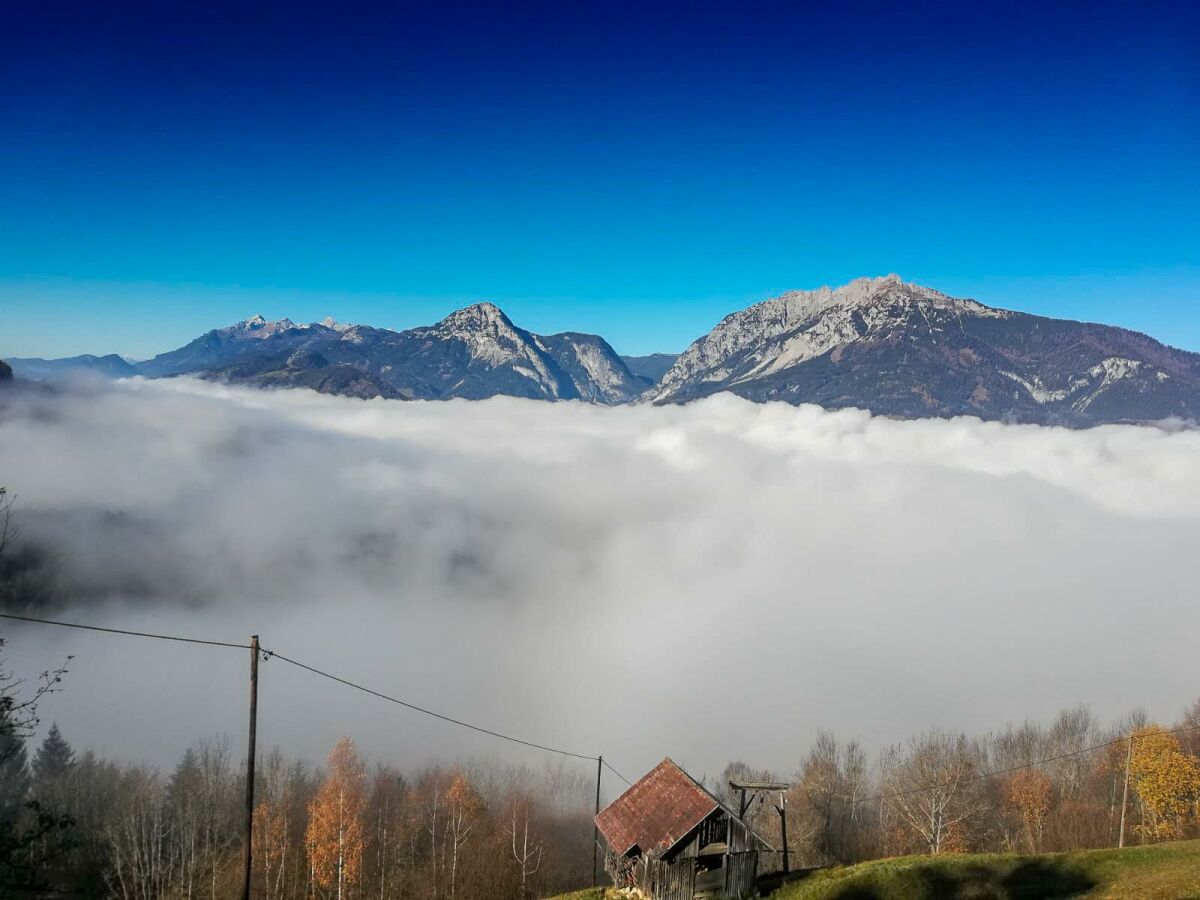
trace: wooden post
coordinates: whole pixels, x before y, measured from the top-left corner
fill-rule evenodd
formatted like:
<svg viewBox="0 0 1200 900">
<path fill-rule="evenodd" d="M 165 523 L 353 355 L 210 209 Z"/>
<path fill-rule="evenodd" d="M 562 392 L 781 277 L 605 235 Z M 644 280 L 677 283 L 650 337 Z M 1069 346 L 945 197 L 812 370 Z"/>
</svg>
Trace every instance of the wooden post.
<svg viewBox="0 0 1200 900">
<path fill-rule="evenodd" d="M 255 796 L 256 730 L 259 647 L 259 635 L 251 635 L 250 696 L 248 747 L 246 769 L 246 816 L 244 866 L 244 875 L 241 896 L 243 900 L 250 900 L 253 858 L 252 853 L 252 843 Z"/>
<path fill-rule="evenodd" d="M 1133 733 L 1131 730 L 1128 740 L 1127 758 L 1125 768 L 1119 835 L 1118 848 L 1123 848 L 1125 844 L 1126 811 L 1129 788 L 1129 781 L 1132 758 Z"/>
<path fill-rule="evenodd" d="M 598 846 L 598 827 L 594 820 L 593 835 L 593 860 L 592 883 L 593 888 L 597 887 L 598 876 L 597 872 Z M 600 810 L 601 776 L 602 777 L 603 758 L 601 754 L 597 760 L 597 774 L 595 804 L 595 813 L 598 817 Z"/>
<path fill-rule="evenodd" d="M 786 794 L 781 792 L 778 810 L 781 818 L 781 833 L 783 846 L 782 857 L 782 868 L 785 875 L 790 872 L 790 865 L 786 818 Z"/>
</svg>

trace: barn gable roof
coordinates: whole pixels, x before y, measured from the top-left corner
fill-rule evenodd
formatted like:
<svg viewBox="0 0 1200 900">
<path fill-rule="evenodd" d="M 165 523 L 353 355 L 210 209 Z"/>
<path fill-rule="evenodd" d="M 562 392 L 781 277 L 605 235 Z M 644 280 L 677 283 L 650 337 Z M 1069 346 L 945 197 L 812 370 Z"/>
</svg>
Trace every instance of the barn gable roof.
<svg viewBox="0 0 1200 900">
<path fill-rule="evenodd" d="M 595 818 L 595 824 L 614 853 L 623 856 L 636 846 L 645 854 L 669 849 L 720 806 L 718 800 L 667 757 L 604 809 Z"/>
</svg>

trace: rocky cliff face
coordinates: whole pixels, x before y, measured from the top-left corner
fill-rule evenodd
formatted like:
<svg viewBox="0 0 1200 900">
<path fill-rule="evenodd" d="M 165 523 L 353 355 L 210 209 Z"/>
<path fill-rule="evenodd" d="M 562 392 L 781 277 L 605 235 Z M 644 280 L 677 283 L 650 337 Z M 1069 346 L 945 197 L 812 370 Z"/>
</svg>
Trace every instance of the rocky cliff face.
<svg viewBox="0 0 1200 900">
<path fill-rule="evenodd" d="M 651 380 L 635 374 L 604 339 L 596 335 L 572 332 L 540 337 L 541 345 L 550 353 L 556 363 L 571 379 L 582 400 L 611 405 L 625 402 L 639 395 L 653 384 Z"/>
</svg>

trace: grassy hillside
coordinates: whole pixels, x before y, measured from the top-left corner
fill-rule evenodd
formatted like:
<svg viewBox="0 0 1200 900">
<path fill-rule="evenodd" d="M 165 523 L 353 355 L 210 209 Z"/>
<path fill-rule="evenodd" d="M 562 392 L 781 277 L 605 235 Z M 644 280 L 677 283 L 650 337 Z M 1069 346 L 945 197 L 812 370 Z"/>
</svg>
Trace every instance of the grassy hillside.
<svg viewBox="0 0 1200 900">
<path fill-rule="evenodd" d="M 928 857 L 906 857 L 822 870 L 778 890 L 771 900 L 956 900 L 1049 900 L 1053 898 L 1120 898 L 1124 900 L 1180 900 L 1200 897 L 1200 840 L 1146 847 L 1034 856 L 988 854 L 943 857 L 935 860 Z"/>
<path fill-rule="evenodd" d="M 904 857 L 815 871 L 771 893 L 770 900 L 1049 900 L 1070 898 L 1099 900 L 1200 900 L 1200 840 L 1144 847 L 1034 856 L 988 854 L 940 857 Z M 568 895 L 559 900 L 604 900 L 599 891 L 585 891 Z"/>
</svg>

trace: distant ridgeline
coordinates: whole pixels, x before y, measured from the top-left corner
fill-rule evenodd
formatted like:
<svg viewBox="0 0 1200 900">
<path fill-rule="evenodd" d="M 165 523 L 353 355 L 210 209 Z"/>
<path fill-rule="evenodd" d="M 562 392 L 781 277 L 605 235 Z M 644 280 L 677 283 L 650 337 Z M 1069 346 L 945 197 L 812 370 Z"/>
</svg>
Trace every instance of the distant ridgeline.
<svg viewBox="0 0 1200 900">
<path fill-rule="evenodd" d="M 755 402 L 813 403 L 829 409 L 857 407 L 882 415 L 909 418 L 969 415 L 991 420 L 1084 426 L 1106 423 L 1200 419 L 1200 355 L 1171 348 L 1143 334 L 1112 326 L 1053 319 L 989 307 L 973 300 L 959 299 L 890 276 L 856 280 L 840 288 L 790 292 L 731 314 L 682 353 L 623 358 L 600 336 L 573 332 L 541 336 L 518 327 L 493 303 L 481 303 L 456 311 L 435 325 L 398 331 L 334 322 L 299 324 L 257 316 L 201 336 L 185 346 L 140 363 L 112 356 L 9 360 L 18 379 L 51 380 L 87 372 L 109 377 L 189 375 L 258 387 L 304 387 L 331 394 L 400 399 L 480 399 L 500 395 L 546 400 L 575 400 L 610 405 L 639 402 L 682 403 L 726 390 Z"/>
</svg>

